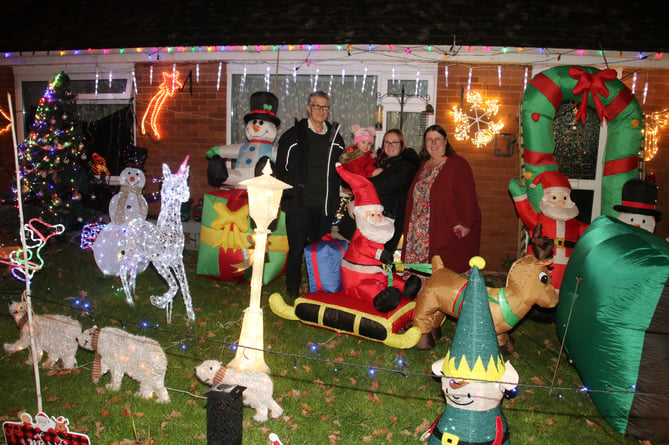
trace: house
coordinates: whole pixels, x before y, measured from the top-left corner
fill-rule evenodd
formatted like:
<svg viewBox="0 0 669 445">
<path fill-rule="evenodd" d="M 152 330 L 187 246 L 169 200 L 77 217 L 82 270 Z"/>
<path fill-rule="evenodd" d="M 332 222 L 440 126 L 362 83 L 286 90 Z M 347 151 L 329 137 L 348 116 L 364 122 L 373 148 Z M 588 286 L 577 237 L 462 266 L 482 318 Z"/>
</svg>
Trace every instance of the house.
<svg viewBox="0 0 669 445">
<path fill-rule="evenodd" d="M 484 2 L 436 2 L 390 3 L 371 8 L 345 1 L 336 6 L 296 2 L 287 7 L 280 2 L 164 2 L 158 7 L 111 1 L 92 11 L 90 4 L 77 0 L 66 5 L 43 2 L 15 2 L 2 13 L 9 22 L 0 39 L 0 110 L 8 111 L 6 96 L 10 93 L 17 122 L 25 122 L 49 78 L 62 70 L 79 82 L 78 104 L 87 109 L 88 119 L 97 121 L 115 115 L 114 125 L 125 127 L 135 145 L 148 148 L 146 192 L 155 191 L 163 161 L 176 166 L 188 153 L 191 157 L 191 189 L 194 200 L 213 190 L 207 183 L 205 154 L 212 146 L 244 142 L 242 117 L 248 110 L 248 95 L 264 88 L 279 96 L 280 132 L 291 126 L 294 118 L 303 117 L 306 94 L 316 87 L 331 92 L 332 99 L 331 120 L 341 122 L 346 143 L 353 141 L 348 130 L 352 124 L 379 125 L 380 131 L 401 126 L 412 146 L 419 148 L 421 128 L 435 121 L 445 127 L 455 148 L 472 164 L 483 215 L 482 253 L 493 271 L 503 271 L 503 258 L 517 256 L 522 242 L 518 219 L 506 188 L 510 179 L 521 177 L 522 134 L 519 113 L 525 87 L 535 73 L 554 65 L 584 65 L 615 69 L 619 78 L 634 91 L 646 115 L 646 128 L 657 127 L 656 141 L 646 147 L 647 162 L 641 162 L 641 175 L 653 174 L 660 188 L 658 211 L 669 212 L 669 133 L 663 127 L 669 89 L 669 61 L 662 57 L 669 47 L 669 39 L 655 10 L 637 4 L 618 9 L 605 2 L 544 4 L 530 1 Z M 469 138 L 455 140 L 454 106 L 471 113 L 467 92 L 479 92 L 482 98 L 498 100 L 498 114 L 475 120 L 477 126 L 499 120 L 505 125 L 489 143 L 478 147 Z M 0 191 L 8 190 L 14 163 L 11 132 L 0 133 Z M 169 90 L 155 123 L 159 133 L 141 125 L 155 95 Z M 107 133 L 100 148 L 112 167 L 122 140 Z M 597 181 L 573 179 L 573 187 L 596 197 Z M 586 162 L 579 159 L 570 169 L 588 164 L 596 176 L 596 153 Z M 664 238 L 669 232 L 669 220 L 661 220 L 655 232 Z M 583 207 L 583 213 L 596 217 L 598 209 Z M 24 128 L 16 128 L 18 142 L 22 140 Z"/>
</svg>

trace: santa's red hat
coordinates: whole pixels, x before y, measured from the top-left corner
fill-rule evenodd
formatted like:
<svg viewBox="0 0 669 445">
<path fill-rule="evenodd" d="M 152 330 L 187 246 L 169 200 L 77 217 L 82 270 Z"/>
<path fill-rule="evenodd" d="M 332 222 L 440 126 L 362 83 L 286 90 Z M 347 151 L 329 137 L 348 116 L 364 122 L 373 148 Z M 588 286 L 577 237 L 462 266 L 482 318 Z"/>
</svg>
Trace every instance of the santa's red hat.
<svg viewBox="0 0 669 445">
<path fill-rule="evenodd" d="M 529 187 L 534 188 L 541 184 L 544 190 L 551 188 L 565 188 L 571 191 L 571 187 L 568 179 L 564 175 L 559 172 L 555 171 L 545 171 L 536 176 Z"/>
<path fill-rule="evenodd" d="M 355 204 L 357 208 L 365 206 L 378 206 L 381 210 L 383 209 L 374 186 L 368 179 L 363 176 L 351 172 L 338 163 L 336 167 L 337 171 L 342 179 L 351 186 L 351 188 L 354 194 Z"/>
</svg>

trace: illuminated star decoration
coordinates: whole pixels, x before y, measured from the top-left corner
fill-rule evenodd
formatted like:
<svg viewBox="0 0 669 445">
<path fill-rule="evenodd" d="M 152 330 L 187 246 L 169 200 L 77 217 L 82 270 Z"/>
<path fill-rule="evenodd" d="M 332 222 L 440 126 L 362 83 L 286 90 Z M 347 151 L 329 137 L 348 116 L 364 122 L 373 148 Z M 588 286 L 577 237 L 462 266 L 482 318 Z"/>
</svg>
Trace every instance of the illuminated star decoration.
<svg viewBox="0 0 669 445">
<path fill-rule="evenodd" d="M 467 102 L 470 106 L 468 112 L 460 108 L 457 105 L 453 107 L 452 114 L 457 125 L 455 131 L 455 138 L 460 141 L 464 140 L 470 137 L 470 130 L 475 129 L 474 135 L 470 141 L 478 148 L 489 143 L 493 140 L 495 134 L 503 128 L 504 124 L 502 121 L 493 122 L 493 118 L 498 113 L 499 107 L 499 100 L 487 100 L 484 102 L 479 92 L 471 92 L 467 94 Z"/>
<path fill-rule="evenodd" d="M 10 253 L 9 260 L 0 259 L 0 263 L 12 265 L 11 273 L 14 278 L 21 281 L 31 280 L 34 273 L 42 268 L 44 264 L 44 260 L 41 256 L 41 251 L 49 238 L 63 233 L 65 229 L 63 224 L 51 225 L 33 217 L 28 223 L 24 225 L 24 229 L 26 236 L 26 244 L 25 259 L 23 249 L 16 250 Z M 33 224 L 37 223 L 42 224 L 48 233 L 45 235 Z"/>
<path fill-rule="evenodd" d="M 141 127 L 142 134 L 147 134 L 147 119 L 148 119 L 151 132 L 149 136 L 157 140 L 161 139 L 156 122 L 164 104 L 168 97 L 172 97 L 182 85 L 182 83 L 179 79 L 179 71 L 173 71 L 173 73 L 163 72 L 163 81 L 159 86 L 159 90 L 152 98 L 142 118 Z"/>
<path fill-rule="evenodd" d="M 5 126 L 0 128 L 0 134 L 7 133 L 10 129 L 12 124 L 11 123 L 11 119 L 8 115 L 4 110 L 0 108 L 0 114 L 4 119 L 8 121 L 8 122 Z"/>
</svg>

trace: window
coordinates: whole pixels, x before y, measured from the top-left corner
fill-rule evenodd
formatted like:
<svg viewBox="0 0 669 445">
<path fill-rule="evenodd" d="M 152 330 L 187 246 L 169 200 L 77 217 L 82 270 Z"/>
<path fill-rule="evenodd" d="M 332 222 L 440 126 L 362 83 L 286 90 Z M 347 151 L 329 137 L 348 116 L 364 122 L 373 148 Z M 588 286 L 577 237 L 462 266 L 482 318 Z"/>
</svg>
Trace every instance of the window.
<svg viewBox="0 0 669 445">
<path fill-rule="evenodd" d="M 262 67 L 248 67 L 231 63 L 228 67 L 229 108 L 228 125 L 228 144 L 245 142 L 245 125 L 242 117 L 249 112 L 249 96 L 256 91 L 270 91 L 275 93 L 279 100 L 278 116 L 281 120 L 279 135 L 294 125 L 294 121 L 307 117 L 306 103 L 309 94 L 316 90 L 323 90 L 331 96 L 331 107 L 328 121 L 341 123 L 341 134 L 349 146 L 352 142 L 351 126 L 355 124 L 366 127 L 375 125 L 377 104 L 381 104 L 386 111 L 381 128 L 377 128 L 376 148 L 381 148 L 381 134 L 387 129 L 400 127 L 400 119 L 409 146 L 418 148 L 424 125 L 426 104 L 431 92 L 434 98 L 434 79 L 436 75 L 436 67 L 431 68 L 435 73 L 431 75 L 422 75 L 417 80 L 416 69 L 400 71 L 389 65 L 328 65 L 318 69 L 304 66 L 298 70 L 285 72 L 275 76 Z M 403 106 L 400 101 L 402 86 L 406 93 Z"/>
<path fill-rule="evenodd" d="M 436 73 L 434 67 L 417 70 L 404 69 L 399 71 L 393 68 L 390 74 L 384 73 L 383 78 L 383 89 L 379 95 L 379 103 L 382 107 L 384 116 L 383 129 L 400 128 L 405 136 L 407 146 L 414 148 L 418 153 L 422 146 L 422 138 L 425 128 L 434 123 L 434 114 L 428 110 L 433 109 L 436 87 L 435 83 Z"/>
<path fill-rule="evenodd" d="M 19 142 L 23 141 L 27 130 L 30 126 L 38 105 L 49 83 L 57 73 L 64 71 L 70 78 L 70 87 L 77 99 L 77 120 L 81 125 L 89 154 L 96 152 L 106 159 L 108 168 L 112 174 L 118 174 L 122 168 L 119 164 L 120 149 L 134 142 L 134 110 L 132 84 L 132 73 L 133 65 L 119 64 L 99 67 L 89 65 L 55 66 L 22 66 L 14 68 L 17 97 L 17 118 L 23 125 L 17 127 L 17 137 Z"/>
</svg>

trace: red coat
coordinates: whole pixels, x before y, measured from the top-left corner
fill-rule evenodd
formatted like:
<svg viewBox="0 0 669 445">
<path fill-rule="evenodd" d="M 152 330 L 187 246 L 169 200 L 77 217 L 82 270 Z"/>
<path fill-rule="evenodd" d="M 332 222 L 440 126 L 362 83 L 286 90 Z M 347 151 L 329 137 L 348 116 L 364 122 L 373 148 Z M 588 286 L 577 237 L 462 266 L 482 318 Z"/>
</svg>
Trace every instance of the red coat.
<svg viewBox="0 0 669 445">
<path fill-rule="evenodd" d="M 372 152 L 371 151 L 363 153 L 357 148 L 353 147 L 349 147 L 346 153 L 348 153 L 353 148 L 363 154 L 356 158 L 341 164 L 343 165 L 343 167 L 352 172 L 367 178 L 369 178 L 376 167 L 374 166 L 375 160 L 372 156 Z"/>
<path fill-rule="evenodd" d="M 541 235 L 554 240 L 553 257 L 554 262 L 552 267 L 551 276 L 552 285 L 559 291 L 565 268 L 574 246 L 587 227 L 589 225 L 574 218 L 567 221 L 557 221 L 542 213 L 538 213 L 531 204 L 525 194 L 514 200 L 514 202 L 517 212 L 522 221 L 529 230 L 531 234 L 537 224 L 542 223 L 542 230 Z M 532 254 L 532 247 L 528 246 L 528 254 Z"/>
<path fill-rule="evenodd" d="M 388 287 L 388 275 L 380 260 L 380 256 L 384 249 L 384 245 L 369 240 L 357 229 L 353 235 L 341 263 L 341 277 L 343 290 L 349 296 L 373 303 L 374 297 Z M 394 274 L 392 286 L 404 291 L 404 281 Z"/>
<path fill-rule="evenodd" d="M 479 254 L 481 230 L 481 213 L 477 199 L 475 183 L 471 168 L 464 158 L 455 153 L 450 155 L 435 179 L 430 191 L 429 257 L 429 261 L 435 255 L 440 255 L 445 266 L 459 273 L 465 273 L 469 268 L 469 262 L 470 258 Z M 414 189 L 418 178 L 425 167 L 425 161 L 420 167 L 410 188 L 406 206 L 406 215 L 412 215 Z M 452 228 L 458 224 L 471 229 L 468 237 L 458 238 L 454 233 Z M 405 216 L 404 228 L 405 240 L 410 218 Z"/>
</svg>

